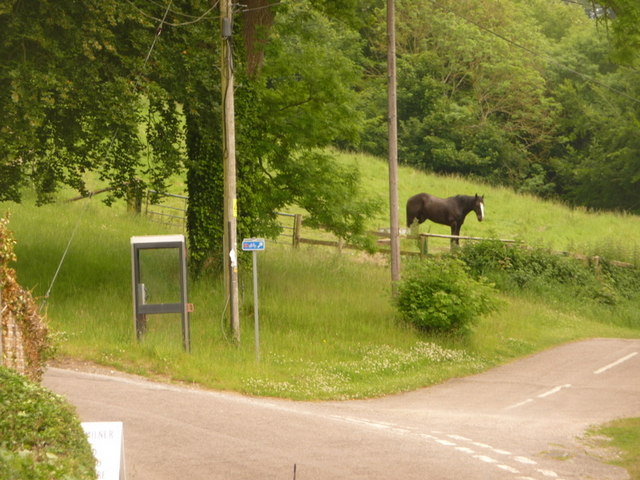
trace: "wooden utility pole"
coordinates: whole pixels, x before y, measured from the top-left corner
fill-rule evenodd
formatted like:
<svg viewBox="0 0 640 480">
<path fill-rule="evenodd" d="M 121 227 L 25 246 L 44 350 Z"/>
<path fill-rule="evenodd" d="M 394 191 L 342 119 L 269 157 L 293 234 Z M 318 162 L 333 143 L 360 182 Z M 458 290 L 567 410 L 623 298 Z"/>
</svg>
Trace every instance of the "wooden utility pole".
<svg viewBox="0 0 640 480">
<path fill-rule="evenodd" d="M 392 291 L 395 297 L 397 287 L 397 283 L 400 279 L 400 253 L 398 207 L 398 148 L 397 133 L 396 58 L 394 0 L 387 0 L 387 13 L 388 61 L 388 146 L 389 180 L 390 229 L 391 255 L 391 269 Z"/>
<path fill-rule="evenodd" d="M 220 0 L 220 9 L 222 40 L 221 83 L 223 126 L 224 195 L 224 255 L 225 295 L 229 300 L 230 325 L 235 340 L 240 341 L 239 303 L 238 298 L 238 276 L 237 227 L 236 169 L 235 135 L 234 82 L 232 50 L 231 45 L 232 39 L 233 17 L 231 0 Z"/>
</svg>

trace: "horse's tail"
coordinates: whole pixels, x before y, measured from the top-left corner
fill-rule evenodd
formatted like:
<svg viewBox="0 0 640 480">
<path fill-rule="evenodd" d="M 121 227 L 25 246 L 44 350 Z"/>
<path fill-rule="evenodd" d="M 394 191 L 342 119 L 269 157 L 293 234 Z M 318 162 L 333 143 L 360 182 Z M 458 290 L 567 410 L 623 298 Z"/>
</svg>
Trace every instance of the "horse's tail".
<svg viewBox="0 0 640 480">
<path fill-rule="evenodd" d="M 419 217 L 418 212 L 420 208 L 421 201 L 420 198 L 420 194 L 409 198 L 406 204 L 406 218 L 407 228 L 411 228 L 414 221 Z"/>
<path fill-rule="evenodd" d="M 415 216 L 410 210 L 410 205 L 408 201 L 406 208 L 406 218 L 407 228 L 411 228 L 411 226 L 413 222 L 416 217 Z"/>
<path fill-rule="evenodd" d="M 406 206 L 406 214 L 407 228 L 411 228 L 416 218 L 420 224 L 421 223 L 420 216 L 421 218 L 420 212 L 422 211 L 425 201 L 425 197 L 428 194 L 422 193 L 410 197 L 407 201 Z"/>
</svg>

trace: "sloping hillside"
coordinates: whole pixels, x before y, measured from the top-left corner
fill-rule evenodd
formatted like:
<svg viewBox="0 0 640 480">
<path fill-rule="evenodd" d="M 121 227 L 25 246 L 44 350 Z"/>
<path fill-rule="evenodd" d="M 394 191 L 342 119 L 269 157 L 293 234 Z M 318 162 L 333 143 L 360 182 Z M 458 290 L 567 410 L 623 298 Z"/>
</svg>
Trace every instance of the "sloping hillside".
<svg viewBox="0 0 640 480">
<path fill-rule="evenodd" d="M 464 194 L 476 194 L 485 195 L 486 219 L 480 224 L 473 215 L 468 216 L 461 233 L 466 235 L 495 238 L 508 238 L 520 240 L 532 245 L 549 247 L 555 250 L 595 255 L 601 255 L 617 260 L 640 263 L 640 216 L 609 212 L 590 212 L 583 208 L 572 208 L 560 203 L 542 200 L 530 195 L 517 194 L 511 189 L 491 186 L 454 176 L 446 177 L 423 173 L 409 167 L 400 167 L 399 172 L 399 198 L 401 227 L 405 225 L 405 201 L 415 193 L 425 192 L 442 197 Z M 388 168 L 385 160 L 364 155 L 342 154 L 342 161 L 357 164 L 361 172 L 366 191 L 380 197 L 385 206 L 380 216 L 371 220 L 371 228 L 388 227 Z M 420 227 L 420 232 L 450 234 L 449 227 L 427 222 Z M 439 240 L 440 244 L 446 246 L 447 240 Z"/>
</svg>

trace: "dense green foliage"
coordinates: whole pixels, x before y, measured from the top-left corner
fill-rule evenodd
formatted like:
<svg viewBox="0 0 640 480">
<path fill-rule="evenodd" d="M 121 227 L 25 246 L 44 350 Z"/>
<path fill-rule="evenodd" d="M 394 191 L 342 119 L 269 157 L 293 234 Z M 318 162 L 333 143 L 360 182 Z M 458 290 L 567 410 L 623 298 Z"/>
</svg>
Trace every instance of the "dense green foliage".
<svg viewBox="0 0 640 480">
<path fill-rule="evenodd" d="M 599 257 L 580 259 L 570 256 L 562 256 L 542 248 L 528 248 L 516 247 L 498 242 L 480 242 L 466 245 L 460 250 L 460 257 L 476 276 L 488 277 L 500 289 L 507 292 L 515 290 L 535 292 L 551 299 L 571 298 L 586 305 L 600 304 L 612 306 L 636 301 L 640 296 L 638 289 L 640 282 L 640 268 L 616 263 Z M 632 314 L 627 320 L 632 324 L 638 324 L 637 314 Z"/>
<path fill-rule="evenodd" d="M 72 407 L 60 397 L 11 370 L 0 366 L 0 477 L 4 480 L 87 480 L 96 478 L 95 463 L 91 448 Z"/>
<path fill-rule="evenodd" d="M 470 327 L 482 315 L 490 312 L 497 306 L 491 286 L 481 278 L 477 280 L 468 274 L 466 265 L 458 259 L 446 256 L 441 258 L 429 258 L 409 264 L 399 284 L 396 304 L 404 320 L 422 330 L 443 333 L 461 332 Z"/>
<path fill-rule="evenodd" d="M 640 207 L 638 123 L 640 108 L 640 94 L 637 70 L 614 63 L 606 24 L 602 23 L 589 3 L 538 0 L 534 2 L 486 0 L 482 2 L 418 0 L 397 2 L 398 30 L 398 105 L 400 162 L 429 171 L 470 175 L 497 184 L 511 185 L 521 191 L 549 197 L 561 197 L 574 204 L 592 207 L 638 211 Z M 362 148 L 379 155 L 385 153 L 384 116 L 374 109 L 369 114 L 376 127 L 366 129 Z M 624 14 L 609 23 L 615 27 L 637 17 L 637 6 L 628 5 Z M 384 91 L 380 85 L 369 84 L 368 94 L 383 106 Z M 383 54 L 385 46 L 381 42 L 377 44 L 379 74 L 384 72 Z M 385 26 L 379 21 L 376 36 L 383 36 Z M 633 34 L 630 28 L 628 41 L 637 37 L 637 25 Z M 623 44 L 622 37 L 615 36 L 617 46 Z"/>
<path fill-rule="evenodd" d="M 638 9 L 635 0 L 606 0 L 606 10 L 590 1 L 524 0 L 397 0 L 396 5 L 397 30 L 399 149 L 401 162 L 429 171 L 469 175 L 538 195 L 562 198 L 579 206 L 640 211 L 640 173 L 638 51 Z M 20 200 L 22 186 L 34 185 L 39 203 L 50 200 L 62 183 L 86 193 L 86 171 L 96 171 L 113 192 L 110 198 L 134 194 L 148 186 L 162 191 L 173 173 L 186 170 L 190 255 L 196 271 L 220 254 L 222 237 L 222 120 L 219 66 L 222 41 L 217 11 L 208 0 L 174 0 L 168 7 L 139 0 L 66 2 L 13 0 L 0 5 L 0 111 L 0 199 Z M 359 191 L 357 173 L 340 168 L 330 156 L 317 150 L 331 145 L 383 155 L 386 151 L 386 87 L 385 2 L 317 0 L 289 2 L 249 0 L 236 9 L 232 40 L 235 78 L 239 235 L 272 236 L 278 231 L 273 212 L 293 203 L 307 210 L 310 223 L 324 226 L 343 238 L 363 242 L 363 220 L 376 211 L 375 192 Z"/>
<path fill-rule="evenodd" d="M 344 170 L 327 154 L 316 150 L 334 142 L 355 141 L 361 124 L 354 87 L 360 77 L 360 41 L 355 32 L 319 12 L 334 10 L 331 2 L 318 2 L 319 11 L 307 2 L 279 6 L 275 18 L 270 9 L 266 19 L 250 15 L 259 2 L 249 2 L 245 13 L 238 14 L 233 44 L 233 59 L 236 87 L 234 91 L 235 103 L 238 236 L 275 236 L 279 231 L 275 213 L 287 205 L 296 204 L 306 209 L 309 223 L 323 226 L 345 239 L 363 242 L 363 220 L 377 209 L 376 202 L 359 191 L 357 172 Z M 221 95 L 217 77 L 213 77 L 211 66 L 219 63 L 220 48 L 209 24 L 202 26 L 198 24 L 188 30 L 178 29 L 168 31 L 158 49 L 158 82 L 184 107 L 187 155 L 188 226 L 192 269 L 199 271 L 210 261 L 218 262 L 223 237 L 222 128 Z M 185 11 L 196 8 L 194 2 L 184 2 Z M 195 40 L 204 48 L 198 49 L 192 47 Z M 268 31 L 271 40 L 263 44 Z"/>
<path fill-rule="evenodd" d="M 167 176 L 176 171 L 180 161 L 179 150 L 173 140 L 181 138 L 175 118 L 176 105 L 150 90 L 144 72 L 144 58 L 139 36 L 146 26 L 144 20 L 130 10 L 121 8 L 117 3 L 90 0 L 75 2 L 12 0 L 0 5 L 0 56 L 3 60 L 0 69 L 0 171 L 0 199 L 20 200 L 22 186 L 34 186 L 40 203 L 49 200 L 62 183 L 86 193 L 84 172 L 99 171 L 100 178 L 115 188 L 113 195 L 124 196 L 129 188 L 138 188 L 141 175 L 155 188 L 162 189 Z M 148 142 L 143 141 L 140 128 L 145 129 Z M 143 102 L 145 95 L 153 100 Z M 143 154 L 147 162 L 141 162 Z"/>
<path fill-rule="evenodd" d="M 615 56 L 625 63 L 632 64 L 640 59 L 640 5 L 634 0 L 600 0 L 596 2 L 593 0 L 581 0 L 586 3 L 589 10 L 597 13 L 597 18 L 602 19 L 612 31 L 613 42 L 615 49 Z"/>
</svg>

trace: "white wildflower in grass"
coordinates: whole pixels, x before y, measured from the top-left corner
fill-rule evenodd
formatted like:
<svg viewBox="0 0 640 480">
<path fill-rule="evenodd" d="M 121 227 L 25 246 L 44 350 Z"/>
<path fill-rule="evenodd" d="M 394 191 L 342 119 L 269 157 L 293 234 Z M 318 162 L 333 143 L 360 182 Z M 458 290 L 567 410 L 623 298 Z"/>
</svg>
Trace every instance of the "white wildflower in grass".
<svg viewBox="0 0 640 480">
<path fill-rule="evenodd" d="M 274 355 L 270 358 L 271 364 L 284 367 L 291 372 L 291 378 L 287 381 L 278 381 L 267 378 L 249 378 L 244 381 L 244 386 L 247 392 L 258 395 L 283 396 L 290 398 L 320 398 L 345 399 L 384 394 L 384 379 L 410 370 L 417 371 L 425 370 L 425 378 L 432 377 L 427 373 L 436 366 L 440 367 L 444 364 L 464 366 L 475 371 L 484 366 L 479 359 L 463 351 L 444 348 L 436 344 L 427 342 L 418 342 L 407 350 L 385 345 L 371 345 L 361 346 L 357 352 L 358 359 L 339 362 L 316 362 L 300 359 L 296 362 L 285 360 L 282 356 Z"/>
<path fill-rule="evenodd" d="M 408 350 L 401 350 L 387 345 L 365 346 L 362 351 L 362 360 L 357 362 L 350 362 L 354 373 L 364 374 L 383 373 L 387 372 L 394 373 L 431 364 L 447 362 L 456 363 L 462 363 L 471 361 L 472 357 L 464 351 L 447 349 L 432 343 L 418 342 Z"/>
</svg>

